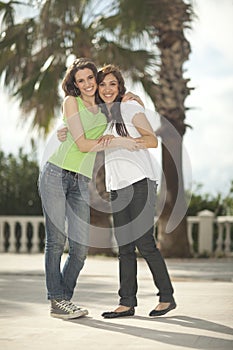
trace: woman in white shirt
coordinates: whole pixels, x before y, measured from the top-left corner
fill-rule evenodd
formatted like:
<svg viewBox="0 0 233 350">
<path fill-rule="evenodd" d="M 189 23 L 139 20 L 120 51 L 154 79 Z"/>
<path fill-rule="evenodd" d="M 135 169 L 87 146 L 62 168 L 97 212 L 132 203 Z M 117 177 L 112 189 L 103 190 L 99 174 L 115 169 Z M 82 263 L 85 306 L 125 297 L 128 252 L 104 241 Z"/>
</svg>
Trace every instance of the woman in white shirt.
<svg viewBox="0 0 233 350">
<path fill-rule="evenodd" d="M 136 247 L 146 261 L 152 274 L 154 282 L 159 291 L 159 304 L 150 312 L 149 316 L 160 316 L 175 308 L 176 304 L 173 297 L 173 289 L 164 260 L 156 246 L 154 235 L 154 225 L 156 190 L 156 170 L 147 149 L 142 149 L 133 152 L 123 148 L 105 149 L 106 190 L 111 192 L 111 202 L 113 215 L 114 231 L 119 248 L 120 287 L 119 292 L 120 299 L 119 306 L 113 311 L 102 313 L 103 318 L 111 318 L 134 315 L 137 304 L 137 264 Z M 157 139 L 145 115 L 144 108 L 135 101 L 120 102 L 125 92 L 124 80 L 118 68 L 112 65 L 104 66 L 98 73 L 97 78 L 99 98 L 104 102 L 102 110 L 110 121 L 105 134 L 110 134 L 116 137 L 124 137 L 141 138 L 144 142 L 146 148 L 157 148 Z"/>
</svg>

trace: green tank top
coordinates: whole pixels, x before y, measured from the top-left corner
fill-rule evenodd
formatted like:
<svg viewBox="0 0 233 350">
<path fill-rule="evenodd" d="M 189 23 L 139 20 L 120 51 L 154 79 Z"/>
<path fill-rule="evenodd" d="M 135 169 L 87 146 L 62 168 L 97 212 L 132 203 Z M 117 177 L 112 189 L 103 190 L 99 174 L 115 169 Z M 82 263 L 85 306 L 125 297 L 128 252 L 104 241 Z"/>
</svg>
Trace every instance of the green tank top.
<svg viewBox="0 0 233 350">
<path fill-rule="evenodd" d="M 61 143 L 59 147 L 53 154 L 48 161 L 64 169 L 83 174 L 89 178 L 92 178 L 93 169 L 95 161 L 96 156 L 96 152 L 81 152 L 76 144 L 73 139 L 69 131 L 68 132 L 66 141 Z M 78 110 L 79 108 L 80 118 L 83 126 L 85 137 L 88 139 L 96 139 L 102 135 L 106 128 L 107 124 L 106 116 L 99 110 L 97 114 L 91 113 L 85 106 L 81 98 L 77 96 Z M 67 125 L 66 117 L 63 122 Z"/>
</svg>

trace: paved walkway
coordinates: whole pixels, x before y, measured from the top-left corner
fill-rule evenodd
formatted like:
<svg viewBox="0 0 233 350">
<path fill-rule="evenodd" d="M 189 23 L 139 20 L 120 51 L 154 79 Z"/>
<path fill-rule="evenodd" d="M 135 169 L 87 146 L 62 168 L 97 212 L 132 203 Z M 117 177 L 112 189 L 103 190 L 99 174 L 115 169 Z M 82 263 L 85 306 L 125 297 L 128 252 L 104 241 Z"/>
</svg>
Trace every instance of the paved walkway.
<svg viewBox="0 0 233 350">
<path fill-rule="evenodd" d="M 45 290 L 43 266 L 43 255 L 0 254 L 0 349 L 9 350 L 79 350 L 120 349 L 124 350 L 151 349 L 163 350 L 194 349 L 233 349 L 233 259 L 206 260 L 166 260 L 172 278 L 178 307 L 165 316 L 152 319 L 148 317 L 148 312 L 156 305 L 157 301 L 151 277 L 144 260 L 139 259 L 138 264 L 138 306 L 134 317 L 106 320 L 101 317 L 102 312 L 111 309 L 117 305 L 118 272 L 118 262 L 116 258 L 102 257 L 88 257 L 80 278 L 73 300 L 89 309 L 89 315 L 83 318 L 67 321 L 51 318 L 49 314 L 49 305 L 45 296 Z"/>
</svg>

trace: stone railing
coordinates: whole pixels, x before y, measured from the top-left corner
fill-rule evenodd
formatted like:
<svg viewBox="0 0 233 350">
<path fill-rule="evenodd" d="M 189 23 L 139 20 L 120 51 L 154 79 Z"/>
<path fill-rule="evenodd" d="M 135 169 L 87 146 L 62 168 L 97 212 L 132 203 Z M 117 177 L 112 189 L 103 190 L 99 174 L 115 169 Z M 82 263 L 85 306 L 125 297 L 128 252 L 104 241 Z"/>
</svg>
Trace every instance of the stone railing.
<svg viewBox="0 0 233 350">
<path fill-rule="evenodd" d="M 198 214 L 198 216 L 190 216 L 187 218 L 188 228 L 188 237 L 191 251 L 194 256 L 233 256 L 233 216 L 220 216 L 216 218 L 212 212 L 205 210 Z M 43 252 L 44 248 L 45 233 L 44 230 L 44 218 L 41 216 L 0 216 L 0 252 L 17 253 L 38 253 Z"/>
<path fill-rule="evenodd" d="M 214 215 L 211 211 L 205 210 L 198 213 L 198 216 L 191 216 L 187 217 L 188 227 L 188 237 L 191 251 L 194 256 L 233 256 L 233 216 L 222 216 L 214 217 Z"/>
<path fill-rule="evenodd" d="M 44 225 L 44 220 L 43 216 L 0 216 L 0 252 L 5 252 L 14 253 L 16 252 L 25 253 L 29 252 L 34 253 L 42 252 L 44 247 L 44 240 L 45 236 Z"/>
</svg>

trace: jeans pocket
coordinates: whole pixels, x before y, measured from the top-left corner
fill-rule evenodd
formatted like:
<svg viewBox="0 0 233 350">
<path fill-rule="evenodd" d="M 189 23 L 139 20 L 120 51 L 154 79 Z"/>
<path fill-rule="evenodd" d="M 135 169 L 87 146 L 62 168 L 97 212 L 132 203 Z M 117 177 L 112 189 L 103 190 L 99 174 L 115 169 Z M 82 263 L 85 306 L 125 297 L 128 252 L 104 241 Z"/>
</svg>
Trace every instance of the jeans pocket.
<svg viewBox="0 0 233 350">
<path fill-rule="evenodd" d="M 45 173 L 48 177 L 49 176 L 61 178 L 63 178 L 67 175 L 63 172 L 63 169 L 53 164 L 49 163 L 48 164 L 49 165 L 46 165 L 45 169 Z"/>
<path fill-rule="evenodd" d="M 42 191 L 44 196 L 47 190 L 51 190 L 56 192 L 60 190 L 61 191 L 63 187 L 63 180 L 65 176 L 62 171 L 62 168 L 60 168 L 50 163 L 47 163 L 44 168 L 41 174 L 40 181 L 40 190 L 42 194 Z"/>
</svg>

